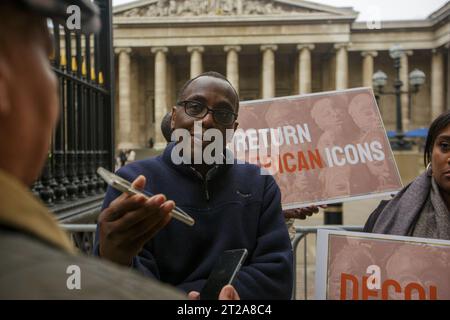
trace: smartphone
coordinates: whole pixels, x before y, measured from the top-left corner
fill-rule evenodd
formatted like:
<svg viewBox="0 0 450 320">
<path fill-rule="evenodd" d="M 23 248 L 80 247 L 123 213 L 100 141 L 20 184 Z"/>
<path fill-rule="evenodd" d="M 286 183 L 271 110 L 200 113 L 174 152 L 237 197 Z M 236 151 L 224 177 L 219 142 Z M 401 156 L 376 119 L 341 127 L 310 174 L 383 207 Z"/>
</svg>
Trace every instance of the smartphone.
<svg viewBox="0 0 450 320">
<path fill-rule="evenodd" d="M 231 250 L 224 251 L 222 255 L 220 256 L 208 278 L 200 294 L 200 300 L 218 300 L 219 294 L 221 290 L 225 285 L 232 284 L 233 281 L 241 267 L 248 253 L 247 249 L 237 249 Z"/>
<path fill-rule="evenodd" d="M 140 195 L 144 196 L 148 198 L 154 195 L 146 191 L 137 189 L 133 187 L 130 182 L 111 172 L 101 167 L 97 168 L 97 172 L 109 185 L 118 190 L 124 193 L 131 195 Z M 195 220 L 180 208 L 175 207 L 172 213 L 173 218 L 178 220 L 184 223 L 189 226 L 193 226 L 195 224 Z"/>
</svg>

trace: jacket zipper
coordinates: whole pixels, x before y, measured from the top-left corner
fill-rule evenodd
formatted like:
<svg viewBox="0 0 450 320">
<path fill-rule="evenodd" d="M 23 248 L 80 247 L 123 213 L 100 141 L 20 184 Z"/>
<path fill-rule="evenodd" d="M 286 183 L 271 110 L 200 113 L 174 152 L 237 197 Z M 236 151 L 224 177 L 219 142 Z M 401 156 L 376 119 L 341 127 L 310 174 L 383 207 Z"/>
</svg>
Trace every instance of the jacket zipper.
<svg viewBox="0 0 450 320">
<path fill-rule="evenodd" d="M 206 199 L 209 203 L 210 197 L 208 187 L 208 180 L 206 179 L 204 179 L 204 186 Z"/>
<path fill-rule="evenodd" d="M 193 168 L 191 166 L 191 168 L 193 171 L 202 182 L 203 184 L 205 195 L 205 197 L 207 201 L 208 203 L 210 199 L 210 196 L 208 186 L 208 175 L 205 177 L 204 177 L 197 171 Z"/>
</svg>

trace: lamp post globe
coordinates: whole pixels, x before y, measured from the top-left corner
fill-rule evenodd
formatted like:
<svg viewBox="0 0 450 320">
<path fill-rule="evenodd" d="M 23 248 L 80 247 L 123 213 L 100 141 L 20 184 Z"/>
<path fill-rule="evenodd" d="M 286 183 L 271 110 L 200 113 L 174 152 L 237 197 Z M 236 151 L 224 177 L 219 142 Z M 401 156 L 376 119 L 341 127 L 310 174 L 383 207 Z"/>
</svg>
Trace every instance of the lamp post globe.
<svg viewBox="0 0 450 320">
<path fill-rule="evenodd" d="M 414 69 L 409 75 L 409 81 L 412 86 L 420 86 L 424 84 L 426 79 L 426 76 L 424 72 L 418 69 Z"/>
<path fill-rule="evenodd" d="M 389 49 L 389 53 L 392 59 L 400 59 L 403 54 L 404 51 L 401 45 L 397 44 L 395 44 Z"/>
<path fill-rule="evenodd" d="M 373 82 L 373 86 L 379 89 L 383 88 L 387 83 L 388 78 L 386 74 L 382 71 L 380 70 L 375 73 L 374 74 L 372 78 Z"/>
</svg>

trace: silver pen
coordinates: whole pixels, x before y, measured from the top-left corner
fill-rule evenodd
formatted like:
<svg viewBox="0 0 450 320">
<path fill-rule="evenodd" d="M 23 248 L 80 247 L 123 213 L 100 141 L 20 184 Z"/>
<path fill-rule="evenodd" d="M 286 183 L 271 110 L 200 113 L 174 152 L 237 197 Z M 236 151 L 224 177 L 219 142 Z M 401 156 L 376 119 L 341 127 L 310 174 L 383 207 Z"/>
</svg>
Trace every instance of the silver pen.
<svg viewBox="0 0 450 320">
<path fill-rule="evenodd" d="M 109 185 L 118 190 L 125 193 L 132 195 L 141 195 L 147 198 L 155 196 L 149 192 L 140 190 L 134 188 L 130 182 L 111 172 L 101 167 L 97 168 L 97 172 Z M 192 226 L 195 224 L 195 220 L 185 212 L 181 209 L 179 207 L 175 207 L 171 212 L 174 219 L 184 223 L 187 225 Z"/>
</svg>

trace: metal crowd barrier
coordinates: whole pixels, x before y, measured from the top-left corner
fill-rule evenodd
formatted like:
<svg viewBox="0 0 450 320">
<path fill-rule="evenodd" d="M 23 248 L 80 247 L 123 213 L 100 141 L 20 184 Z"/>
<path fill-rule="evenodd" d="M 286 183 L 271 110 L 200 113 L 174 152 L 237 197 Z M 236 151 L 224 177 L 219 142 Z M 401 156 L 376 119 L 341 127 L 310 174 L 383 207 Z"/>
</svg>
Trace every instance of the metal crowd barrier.
<svg viewBox="0 0 450 320">
<path fill-rule="evenodd" d="M 300 242 L 304 239 L 304 247 L 303 251 L 304 263 L 303 269 L 304 285 L 304 299 L 307 300 L 308 298 L 308 266 L 307 243 L 307 238 L 309 234 L 317 234 L 317 230 L 322 229 L 326 229 L 341 230 L 359 232 L 363 230 L 363 226 L 357 226 L 329 225 L 324 226 L 302 227 L 296 227 L 296 235 L 292 241 L 294 270 L 293 285 L 292 300 L 296 300 L 297 296 L 297 249 Z"/>
<path fill-rule="evenodd" d="M 74 243 L 76 247 L 86 254 L 91 255 L 93 251 L 95 238 L 96 229 L 97 225 L 95 224 L 60 224 L 61 228 L 67 232 Z"/>
<path fill-rule="evenodd" d="M 297 296 L 297 252 L 298 246 L 303 239 L 304 243 L 303 255 L 304 259 L 303 272 L 304 282 L 304 299 L 307 300 L 308 296 L 308 266 L 307 243 L 308 234 L 317 234 L 317 230 L 322 229 L 327 229 L 351 231 L 359 232 L 363 230 L 363 226 L 334 226 L 328 225 L 326 226 L 302 227 L 296 227 L 296 234 L 293 240 L 292 240 L 294 268 L 293 287 L 292 300 L 296 300 Z M 87 254 L 92 254 L 95 238 L 97 224 L 61 224 L 60 226 L 67 232 L 76 246 L 83 252 Z"/>
</svg>

